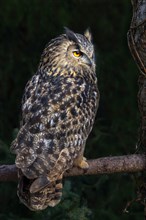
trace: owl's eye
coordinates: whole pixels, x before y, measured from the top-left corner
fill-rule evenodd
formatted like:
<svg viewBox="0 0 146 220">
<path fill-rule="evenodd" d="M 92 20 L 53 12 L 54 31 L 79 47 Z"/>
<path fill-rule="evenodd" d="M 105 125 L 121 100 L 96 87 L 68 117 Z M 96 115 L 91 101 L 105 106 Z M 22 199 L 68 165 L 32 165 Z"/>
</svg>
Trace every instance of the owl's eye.
<svg viewBox="0 0 146 220">
<path fill-rule="evenodd" d="M 73 55 L 76 57 L 79 57 L 83 54 L 79 51 L 73 51 Z"/>
</svg>

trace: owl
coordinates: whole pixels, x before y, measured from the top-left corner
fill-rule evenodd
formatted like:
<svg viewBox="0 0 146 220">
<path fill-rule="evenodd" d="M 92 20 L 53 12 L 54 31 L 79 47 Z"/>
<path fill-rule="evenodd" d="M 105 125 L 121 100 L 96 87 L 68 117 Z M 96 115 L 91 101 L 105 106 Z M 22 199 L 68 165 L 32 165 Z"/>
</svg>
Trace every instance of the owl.
<svg viewBox="0 0 146 220">
<path fill-rule="evenodd" d="M 18 169 L 18 189 L 17 193 L 21 202 L 25 204 L 32 211 L 43 210 L 49 206 L 53 207 L 60 202 L 62 194 L 62 180 L 65 172 L 75 166 L 84 169 L 88 169 L 88 164 L 84 156 L 84 151 L 87 138 L 92 129 L 99 101 L 99 94 L 95 69 L 95 61 L 94 48 L 91 40 L 92 36 L 89 30 L 85 31 L 84 35 L 78 34 L 65 27 L 65 33 L 50 41 L 46 46 L 41 56 L 40 63 L 37 72 L 26 85 L 24 94 L 22 100 L 22 122 L 16 139 L 12 142 L 11 149 L 12 153 L 16 154 L 15 164 Z"/>
</svg>

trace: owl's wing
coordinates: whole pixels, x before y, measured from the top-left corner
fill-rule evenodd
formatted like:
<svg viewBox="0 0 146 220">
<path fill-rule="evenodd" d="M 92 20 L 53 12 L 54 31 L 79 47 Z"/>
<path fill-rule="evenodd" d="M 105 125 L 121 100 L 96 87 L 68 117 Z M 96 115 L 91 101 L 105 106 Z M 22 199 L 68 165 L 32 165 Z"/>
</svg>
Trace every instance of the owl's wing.
<svg viewBox="0 0 146 220">
<path fill-rule="evenodd" d="M 22 98 L 22 125 L 25 124 L 25 120 L 28 116 L 29 111 L 33 104 L 34 100 L 35 98 L 36 100 L 35 93 L 35 92 L 37 88 L 39 80 L 39 74 L 36 73 L 36 74 L 32 76 L 31 80 L 28 81 L 25 87 L 25 91 Z"/>
<path fill-rule="evenodd" d="M 93 88 L 90 88 L 88 84 L 77 86 L 74 82 L 64 88 L 65 82 L 58 82 L 57 86 L 53 83 L 49 85 L 47 82 L 39 85 L 31 97 L 26 100 L 23 106 L 24 124 L 21 128 L 15 141 L 12 146 L 13 152 L 17 154 L 16 159 L 16 166 L 21 169 L 26 176 L 31 179 L 47 173 L 53 168 L 56 171 L 52 174 L 53 176 L 55 172 L 61 175 L 60 171 L 63 172 L 68 169 L 73 165 L 73 159 L 75 159 L 85 144 L 88 135 L 92 127 L 95 115 L 95 110 L 97 107 L 96 97 L 92 97 L 94 93 Z M 61 164 L 60 168 L 55 164 L 60 164 Z"/>
</svg>

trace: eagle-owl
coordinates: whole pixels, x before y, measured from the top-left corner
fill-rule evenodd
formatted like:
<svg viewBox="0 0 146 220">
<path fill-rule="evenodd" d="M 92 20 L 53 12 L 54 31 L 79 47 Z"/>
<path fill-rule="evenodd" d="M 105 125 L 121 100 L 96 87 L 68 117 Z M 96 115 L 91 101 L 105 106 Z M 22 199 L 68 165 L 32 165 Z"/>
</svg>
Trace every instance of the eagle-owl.
<svg viewBox="0 0 146 220">
<path fill-rule="evenodd" d="M 19 180 L 18 187 L 18 195 L 21 201 L 31 210 L 42 210 L 49 206 L 55 206 L 61 200 L 62 192 L 62 181 L 63 175 L 66 171 L 74 166 L 77 166 L 84 169 L 88 169 L 88 164 L 83 155 L 87 138 L 92 128 L 99 101 L 99 94 L 97 86 L 97 81 L 95 69 L 95 63 L 94 48 L 91 39 L 91 34 L 89 30 L 85 31 L 84 35 L 79 34 L 65 28 L 65 33 L 56 38 L 51 40 L 46 46 L 41 56 L 40 64 L 36 73 L 27 84 L 25 90 L 22 101 L 22 123 L 16 139 L 12 142 L 11 151 L 16 154 L 16 158 L 15 163 L 18 169 L 18 176 Z"/>
</svg>

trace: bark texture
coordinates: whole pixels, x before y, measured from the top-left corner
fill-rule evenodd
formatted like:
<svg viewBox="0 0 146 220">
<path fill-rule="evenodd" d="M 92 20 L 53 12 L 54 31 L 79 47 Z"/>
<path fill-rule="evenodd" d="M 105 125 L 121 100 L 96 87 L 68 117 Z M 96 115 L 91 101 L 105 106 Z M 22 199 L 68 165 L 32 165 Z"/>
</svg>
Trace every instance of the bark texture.
<svg viewBox="0 0 146 220">
<path fill-rule="evenodd" d="M 139 146 L 146 150 L 146 0 L 132 0 L 133 8 L 133 15 L 129 31 L 128 32 L 128 42 L 129 48 L 134 59 L 140 71 L 139 79 L 138 82 L 139 86 L 138 99 L 138 103 L 140 114 L 140 118 L 139 139 Z"/>
<path fill-rule="evenodd" d="M 70 170 L 67 172 L 66 172 L 64 176 L 69 176 L 88 175 L 97 175 L 102 174 L 121 173 L 131 173 L 141 171 L 146 169 L 146 158 L 144 155 L 136 154 L 132 154 L 134 155 L 129 155 L 110 157 L 105 157 L 92 160 L 88 160 L 89 166 L 88 170 L 86 170 L 86 171 L 76 167 L 74 167 Z M 17 181 L 17 169 L 15 165 L 4 165 L 0 166 L 0 180 L 1 182 L 8 181 Z"/>
<path fill-rule="evenodd" d="M 138 81 L 139 86 L 138 99 L 138 103 L 140 114 L 140 120 L 139 135 L 138 146 L 142 151 L 144 154 L 146 151 L 146 0 L 132 0 L 133 8 L 133 15 L 129 31 L 128 32 L 128 44 L 132 55 L 140 71 L 140 73 Z M 137 185 L 137 198 L 139 198 L 139 202 L 141 202 L 144 206 L 144 219 L 146 219 L 146 184 L 145 173 L 142 173 L 141 178 L 141 184 Z"/>
</svg>

